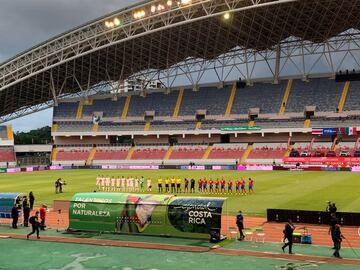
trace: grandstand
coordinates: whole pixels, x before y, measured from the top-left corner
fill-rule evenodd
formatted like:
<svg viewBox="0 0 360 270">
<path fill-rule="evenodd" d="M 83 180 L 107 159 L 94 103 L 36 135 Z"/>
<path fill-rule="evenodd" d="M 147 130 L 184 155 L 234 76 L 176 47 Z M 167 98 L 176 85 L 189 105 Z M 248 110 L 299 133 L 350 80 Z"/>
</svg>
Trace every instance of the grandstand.
<svg viewBox="0 0 360 270">
<path fill-rule="evenodd" d="M 312 143 L 315 137 L 311 134 L 311 128 L 343 127 L 359 126 L 360 112 L 356 110 L 347 110 L 348 106 L 344 103 L 344 112 L 340 113 L 335 110 L 340 101 L 345 82 L 338 82 L 330 78 L 313 78 L 308 81 L 293 78 L 290 91 L 284 111 L 280 113 L 285 94 L 289 89 L 289 80 L 284 80 L 276 84 L 268 82 L 261 82 L 248 86 L 236 87 L 230 115 L 226 116 L 227 107 L 230 102 L 232 90 L 236 84 L 230 82 L 222 88 L 204 86 L 195 91 L 184 87 L 184 90 L 175 89 L 168 92 L 160 90 L 144 95 L 135 92 L 121 96 L 115 101 L 109 98 L 98 99 L 96 95 L 92 96 L 88 104 L 83 100 L 61 103 L 55 108 L 53 119 L 57 129 L 53 133 L 56 144 L 63 145 L 65 140 L 79 148 L 67 150 L 57 147 L 58 156 L 54 163 L 65 164 L 88 164 L 92 162 L 96 164 L 137 163 L 141 162 L 146 163 L 185 164 L 191 161 L 209 164 L 244 162 L 251 163 L 281 163 L 291 147 L 303 151 L 302 143 L 311 145 L 310 155 L 326 155 L 334 148 L 331 140 L 320 145 Z M 253 123 L 260 130 L 246 131 L 231 131 L 231 127 L 250 127 L 249 112 L 251 108 L 259 108 L 259 114 Z M 133 146 L 117 146 L 112 143 L 113 136 L 132 136 Z M 308 127 L 304 127 L 306 106 L 316 106 Z M 353 99 L 360 99 L 360 91 L 355 91 L 357 83 L 350 83 L 350 92 Z M 94 131 L 93 114 L 101 115 L 101 120 Z M 350 150 L 350 154 L 354 154 L 356 138 L 349 137 L 353 146 Z M 94 157 L 89 159 L 92 144 L 97 146 Z M 125 103 L 129 96 L 130 100 L 125 118 L 123 113 L 126 108 Z M 338 157 L 341 151 L 339 147 L 335 152 Z M 287 142 L 291 136 L 292 146 Z M 174 118 L 175 109 L 179 110 Z M 323 141 L 330 138 L 319 138 Z M 91 144 L 90 148 L 83 144 Z M 223 132 L 228 127 L 230 131 Z"/>
<path fill-rule="evenodd" d="M 2 167 L 15 166 L 16 162 L 16 158 L 14 148 L 14 140 L 11 126 L 0 126 L 0 167 Z"/>
</svg>

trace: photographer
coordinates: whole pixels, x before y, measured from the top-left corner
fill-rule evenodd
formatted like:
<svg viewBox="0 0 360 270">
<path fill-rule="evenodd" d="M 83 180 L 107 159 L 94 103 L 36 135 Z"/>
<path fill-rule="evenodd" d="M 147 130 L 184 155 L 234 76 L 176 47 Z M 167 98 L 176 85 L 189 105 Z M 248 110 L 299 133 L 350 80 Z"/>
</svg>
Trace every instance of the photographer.
<svg viewBox="0 0 360 270">
<path fill-rule="evenodd" d="M 66 185 L 65 179 L 64 181 L 60 178 L 56 181 L 58 181 L 58 187 L 59 193 L 63 193 L 63 188 L 62 190 L 63 185 Z"/>
</svg>

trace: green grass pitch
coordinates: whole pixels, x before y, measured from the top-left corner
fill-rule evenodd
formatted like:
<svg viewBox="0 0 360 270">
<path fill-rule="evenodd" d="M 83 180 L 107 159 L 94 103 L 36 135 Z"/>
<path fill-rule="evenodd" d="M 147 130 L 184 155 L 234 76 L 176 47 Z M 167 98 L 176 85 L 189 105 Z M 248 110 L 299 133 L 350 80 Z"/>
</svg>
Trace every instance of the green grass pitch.
<svg viewBox="0 0 360 270">
<path fill-rule="evenodd" d="M 244 196 L 225 195 L 194 194 L 198 196 L 221 196 L 228 197 L 227 209 L 230 213 L 241 209 L 246 215 L 257 215 L 264 216 L 267 208 L 314 210 L 324 210 L 328 199 L 337 203 L 338 211 L 360 212 L 360 174 L 347 172 L 299 172 L 277 171 L 198 171 L 176 170 L 104 170 L 78 170 L 50 171 L 10 174 L 0 174 L 0 192 L 20 192 L 27 193 L 32 190 L 36 198 L 35 205 L 45 203 L 52 206 L 53 200 L 69 200 L 75 192 L 90 192 L 96 189 L 95 184 L 97 175 L 102 174 L 119 177 L 126 176 L 150 177 L 153 181 L 153 193 L 157 193 L 157 177 L 192 177 L 197 180 L 200 176 L 214 179 L 224 177 L 226 181 L 230 179 L 234 180 L 239 177 L 252 177 L 255 181 L 254 189 L 256 194 Z M 61 176 L 67 183 L 62 194 L 54 194 L 54 181 Z"/>
</svg>

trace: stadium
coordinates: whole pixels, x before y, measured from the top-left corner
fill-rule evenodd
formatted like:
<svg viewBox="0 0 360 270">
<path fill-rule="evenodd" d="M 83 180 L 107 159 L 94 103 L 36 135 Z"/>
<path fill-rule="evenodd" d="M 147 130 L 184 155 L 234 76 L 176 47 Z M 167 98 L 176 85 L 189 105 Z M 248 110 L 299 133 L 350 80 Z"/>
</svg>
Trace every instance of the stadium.
<svg viewBox="0 0 360 270">
<path fill-rule="evenodd" d="M 52 257 L 52 261 L 41 258 L 34 261 L 34 269 L 206 269 L 234 268 L 256 269 L 357 269 L 360 264 L 360 183 L 360 137 L 356 134 L 360 126 L 360 24 L 360 1 L 338 0 L 181 0 L 177 1 L 153 0 L 133 5 L 96 19 L 52 38 L 0 64 L 0 222 L 0 242 L 9 247 L 10 256 L 23 256 L 26 260 L 12 264 L 6 261 L 7 255 L 1 256 L 4 269 L 21 269 L 35 255 L 29 250 L 20 252 L 18 247 L 33 247 Z M 12 126 L 7 122 L 53 107 L 51 133 L 52 143 L 40 145 L 16 145 Z M 21 226 L 15 231 L 11 228 L 12 210 L 32 190 L 36 197 L 34 211 L 47 204 L 47 230 L 42 232 L 39 242 L 25 241 L 29 228 Z M 344 236 L 341 251 L 342 260 L 331 257 L 334 238 L 328 227 L 333 217 L 325 210 L 327 200 L 337 204 L 336 219 Z M 283 228 L 290 218 L 295 224 L 293 255 L 282 253 Z M 244 215 L 245 239 L 239 238 L 236 219 L 240 209 Z M 61 193 L 55 179 L 63 180 Z M 191 192 L 192 178 L 195 183 Z"/>
</svg>

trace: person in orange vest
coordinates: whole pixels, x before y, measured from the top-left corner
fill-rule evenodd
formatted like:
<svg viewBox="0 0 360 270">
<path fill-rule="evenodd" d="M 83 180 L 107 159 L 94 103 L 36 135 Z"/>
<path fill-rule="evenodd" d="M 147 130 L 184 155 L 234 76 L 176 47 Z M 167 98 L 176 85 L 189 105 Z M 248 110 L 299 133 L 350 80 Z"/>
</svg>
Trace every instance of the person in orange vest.
<svg viewBox="0 0 360 270">
<path fill-rule="evenodd" d="M 39 211 L 40 213 L 40 228 L 41 230 L 45 230 L 46 226 L 45 222 L 46 218 L 46 216 L 47 206 L 44 204 L 43 204 Z"/>
</svg>

